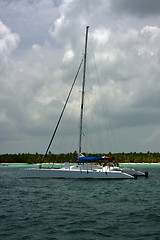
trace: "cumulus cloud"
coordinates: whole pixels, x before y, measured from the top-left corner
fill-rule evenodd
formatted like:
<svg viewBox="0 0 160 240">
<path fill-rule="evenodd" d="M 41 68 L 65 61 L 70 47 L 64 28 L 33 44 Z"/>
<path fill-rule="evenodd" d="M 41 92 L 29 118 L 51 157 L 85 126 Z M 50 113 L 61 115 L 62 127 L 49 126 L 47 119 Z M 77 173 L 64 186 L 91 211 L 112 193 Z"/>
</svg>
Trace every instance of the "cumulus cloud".
<svg viewBox="0 0 160 240">
<path fill-rule="evenodd" d="M 4 24 L 3 24 L 1 20 L 0 23 L 0 56 L 3 57 L 1 56 L 6 56 L 10 54 L 11 52 L 15 50 L 19 43 L 20 39 L 18 35 L 19 34 L 13 33 L 12 33 L 10 29 Z"/>
<path fill-rule="evenodd" d="M 13 32 L 16 32 L 20 37 L 21 35 L 21 41 L 19 47 L 21 49 L 29 49 L 31 44 L 43 44 L 44 39 L 47 39 L 48 35 L 48 29 L 57 17 L 58 15 L 58 7 L 60 3 L 61 5 L 61 0 L 57 2 L 57 1 L 48 0 L 28 1 L 30 0 L 24 1 L 12 1 L 8 0 L 4 1 L 4 0 L 0 2 L 0 8 L 2 9 L 1 14 L 1 19 L 3 19 L 4 23 L 11 28 Z"/>
<path fill-rule="evenodd" d="M 101 72 L 104 78 L 103 89 L 104 93 L 103 97 L 106 98 L 113 117 L 112 121 L 112 125 L 117 128 L 126 126 L 131 127 L 154 124 L 159 124 L 159 120 L 160 115 L 159 108 L 159 103 L 160 99 L 159 94 L 159 83 L 158 76 L 160 72 L 158 56 L 159 50 L 159 46 L 157 42 L 159 38 L 159 28 L 150 26 L 147 26 L 139 30 L 133 29 L 123 33 L 120 37 L 120 33 L 111 32 L 111 34 L 106 47 L 106 53 L 103 48 L 100 52 L 98 48 L 97 53 L 99 57 L 99 64 L 101 67 Z M 151 30 L 156 29 L 156 33 Z"/>
<path fill-rule="evenodd" d="M 151 135 L 159 128 L 159 105 L 160 99 L 159 95 L 160 89 L 159 79 L 160 69 L 160 49 L 159 45 L 160 27 L 157 23 L 159 19 L 155 9 L 157 5 L 157 1 L 151 1 L 153 6 L 149 13 L 149 1 L 142 12 L 143 19 L 137 17 L 142 9 L 137 10 L 138 1 L 112 1 L 108 0 L 70 1 L 52 1 L 7 1 L 2 0 L 0 4 L 3 10 L 0 32 L 1 41 L 0 48 L 3 67 L 1 63 L 1 93 L 0 97 L 1 111 L 0 119 L 1 125 L 1 152 L 13 151 L 18 152 L 43 152 L 51 135 L 62 108 L 84 52 L 84 38 L 86 25 L 90 25 L 89 34 L 88 57 L 85 95 L 87 104 L 85 109 L 86 117 L 90 123 L 86 129 L 94 141 L 96 136 L 94 122 L 99 123 L 100 127 L 96 128 L 97 132 L 106 133 L 102 141 L 107 144 L 108 136 L 114 136 L 106 132 L 106 128 L 115 129 L 118 133 L 118 137 L 123 140 L 120 144 L 120 151 L 146 151 L 150 149 L 157 152 L 158 146 L 153 136 L 149 141 L 145 141 L 146 136 Z M 73 151 L 78 148 L 75 140 L 71 141 L 71 136 L 78 132 L 82 73 L 81 71 L 75 90 L 72 94 L 68 107 L 68 111 L 64 117 L 60 130 L 57 134 L 57 140 L 63 136 L 64 142 L 55 146 L 62 146 L 61 150 L 56 149 L 56 151 Z M 95 151 L 100 151 L 98 143 L 92 143 L 97 147 Z M 123 8 L 123 17 L 120 16 Z M 156 135 L 157 140 L 160 135 Z"/>
</svg>

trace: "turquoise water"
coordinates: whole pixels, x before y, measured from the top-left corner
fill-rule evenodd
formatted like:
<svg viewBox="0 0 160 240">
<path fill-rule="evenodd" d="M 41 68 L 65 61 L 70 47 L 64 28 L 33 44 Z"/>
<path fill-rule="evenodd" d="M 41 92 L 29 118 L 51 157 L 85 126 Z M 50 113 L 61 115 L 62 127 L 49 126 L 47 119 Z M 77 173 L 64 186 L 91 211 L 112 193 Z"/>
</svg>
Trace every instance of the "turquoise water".
<svg viewBox="0 0 160 240">
<path fill-rule="evenodd" d="M 3 167 L 7 168 L 5 167 L 10 168 L 20 168 L 24 167 L 25 168 L 33 168 L 31 167 L 38 168 L 39 166 L 39 164 L 2 164 L 1 163 L 0 168 L 5 168 Z M 54 167 L 60 168 L 58 167 L 63 167 L 64 166 L 63 162 L 62 164 L 55 164 L 54 163 Z M 53 165 L 53 164 L 45 164 L 42 166 L 47 167 L 52 167 Z"/>
<path fill-rule="evenodd" d="M 153 239 L 158 240 L 160 237 L 160 166 L 152 165 L 136 165 L 140 170 L 149 171 L 149 178 L 138 178 L 138 180 L 98 180 L 86 180 L 28 179 L 23 178 L 21 174 L 21 167 L 0 167 L 0 239 L 5 240 L 38 240 L 63 239 L 70 240 L 91 239 L 112 239 L 135 239 L 139 240 L 144 239 Z"/>
</svg>

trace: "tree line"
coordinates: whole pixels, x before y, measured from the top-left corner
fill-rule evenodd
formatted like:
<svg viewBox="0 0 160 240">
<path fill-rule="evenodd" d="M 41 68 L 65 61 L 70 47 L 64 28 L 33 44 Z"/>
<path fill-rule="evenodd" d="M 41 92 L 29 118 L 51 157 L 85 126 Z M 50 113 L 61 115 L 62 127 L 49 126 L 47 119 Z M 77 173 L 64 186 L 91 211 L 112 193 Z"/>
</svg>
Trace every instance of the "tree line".
<svg viewBox="0 0 160 240">
<path fill-rule="evenodd" d="M 78 153 L 75 151 L 76 152 L 64 154 L 66 153 L 56 154 L 49 152 L 45 159 L 43 154 L 36 153 L 34 154 L 27 153 L 9 154 L 0 154 L 0 163 L 25 163 L 29 164 L 44 163 L 62 163 L 66 162 L 75 163 L 77 162 Z M 147 153 L 135 153 L 137 152 L 131 153 L 111 153 L 111 152 L 106 154 L 104 153 L 90 154 L 92 153 L 84 153 L 85 156 L 104 156 L 104 155 L 109 157 L 113 156 L 115 157 L 115 161 L 122 163 L 156 163 L 160 162 L 160 153 L 152 153 L 148 151 Z"/>
</svg>

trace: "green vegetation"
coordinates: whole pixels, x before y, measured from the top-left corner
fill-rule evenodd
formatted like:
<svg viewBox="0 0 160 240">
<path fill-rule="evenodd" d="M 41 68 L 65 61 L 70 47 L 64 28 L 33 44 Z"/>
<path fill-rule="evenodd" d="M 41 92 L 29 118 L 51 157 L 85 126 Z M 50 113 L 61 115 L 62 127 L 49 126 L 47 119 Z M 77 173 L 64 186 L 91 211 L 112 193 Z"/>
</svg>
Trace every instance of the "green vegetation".
<svg viewBox="0 0 160 240">
<path fill-rule="evenodd" d="M 70 153 L 64 154 L 65 153 L 58 154 L 54 154 L 50 152 L 49 153 L 45 159 L 44 155 L 39 153 L 33 154 L 26 153 L 20 154 L 1 154 L 0 157 L 0 163 L 25 163 L 29 164 L 42 163 L 62 163 L 67 162 L 74 163 L 77 161 L 77 157 L 78 155 L 76 151 L 74 153 Z M 85 154 L 84 152 L 84 155 L 89 156 L 89 155 L 96 156 L 114 156 L 116 161 L 120 162 L 121 163 L 156 163 L 160 162 L 160 153 L 153 153 L 149 152 L 145 153 L 135 153 L 130 152 L 132 153 L 112 153 L 104 154 L 106 153 L 100 154 Z"/>
</svg>

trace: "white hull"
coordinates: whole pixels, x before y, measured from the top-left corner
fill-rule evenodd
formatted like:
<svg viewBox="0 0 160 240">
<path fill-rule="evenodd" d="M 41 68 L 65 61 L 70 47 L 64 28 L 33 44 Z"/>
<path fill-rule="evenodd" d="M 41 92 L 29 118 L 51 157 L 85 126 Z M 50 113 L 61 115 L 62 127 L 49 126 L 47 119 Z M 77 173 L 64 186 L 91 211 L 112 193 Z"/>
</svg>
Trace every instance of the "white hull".
<svg viewBox="0 0 160 240">
<path fill-rule="evenodd" d="M 128 174 L 121 171 L 114 171 L 110 170 L 106 167 L 94 169 L 81 169 L 84 167 L 80 165 L 76 166 L 69 167 L 67 170 L 66 168 L 56 169 L 50 168 L 52 169 L 42 168 L 32 168 L 26 169 L 23 171 L 23 175 L 24 177 L 35 178 L 56 178 L 75 179 L 134 179 L 134 177 Z"/>
<path fill-rule="evenodd" d="M 121 170 L 128 174 L 132 175 L 133 177 L 133 175 L 140 176 L 148 177 L 148 173 L 146 172 L 142 172 L 138 170 L 134 169 L 125 168 L 121 169 Z"/>
</svg>

